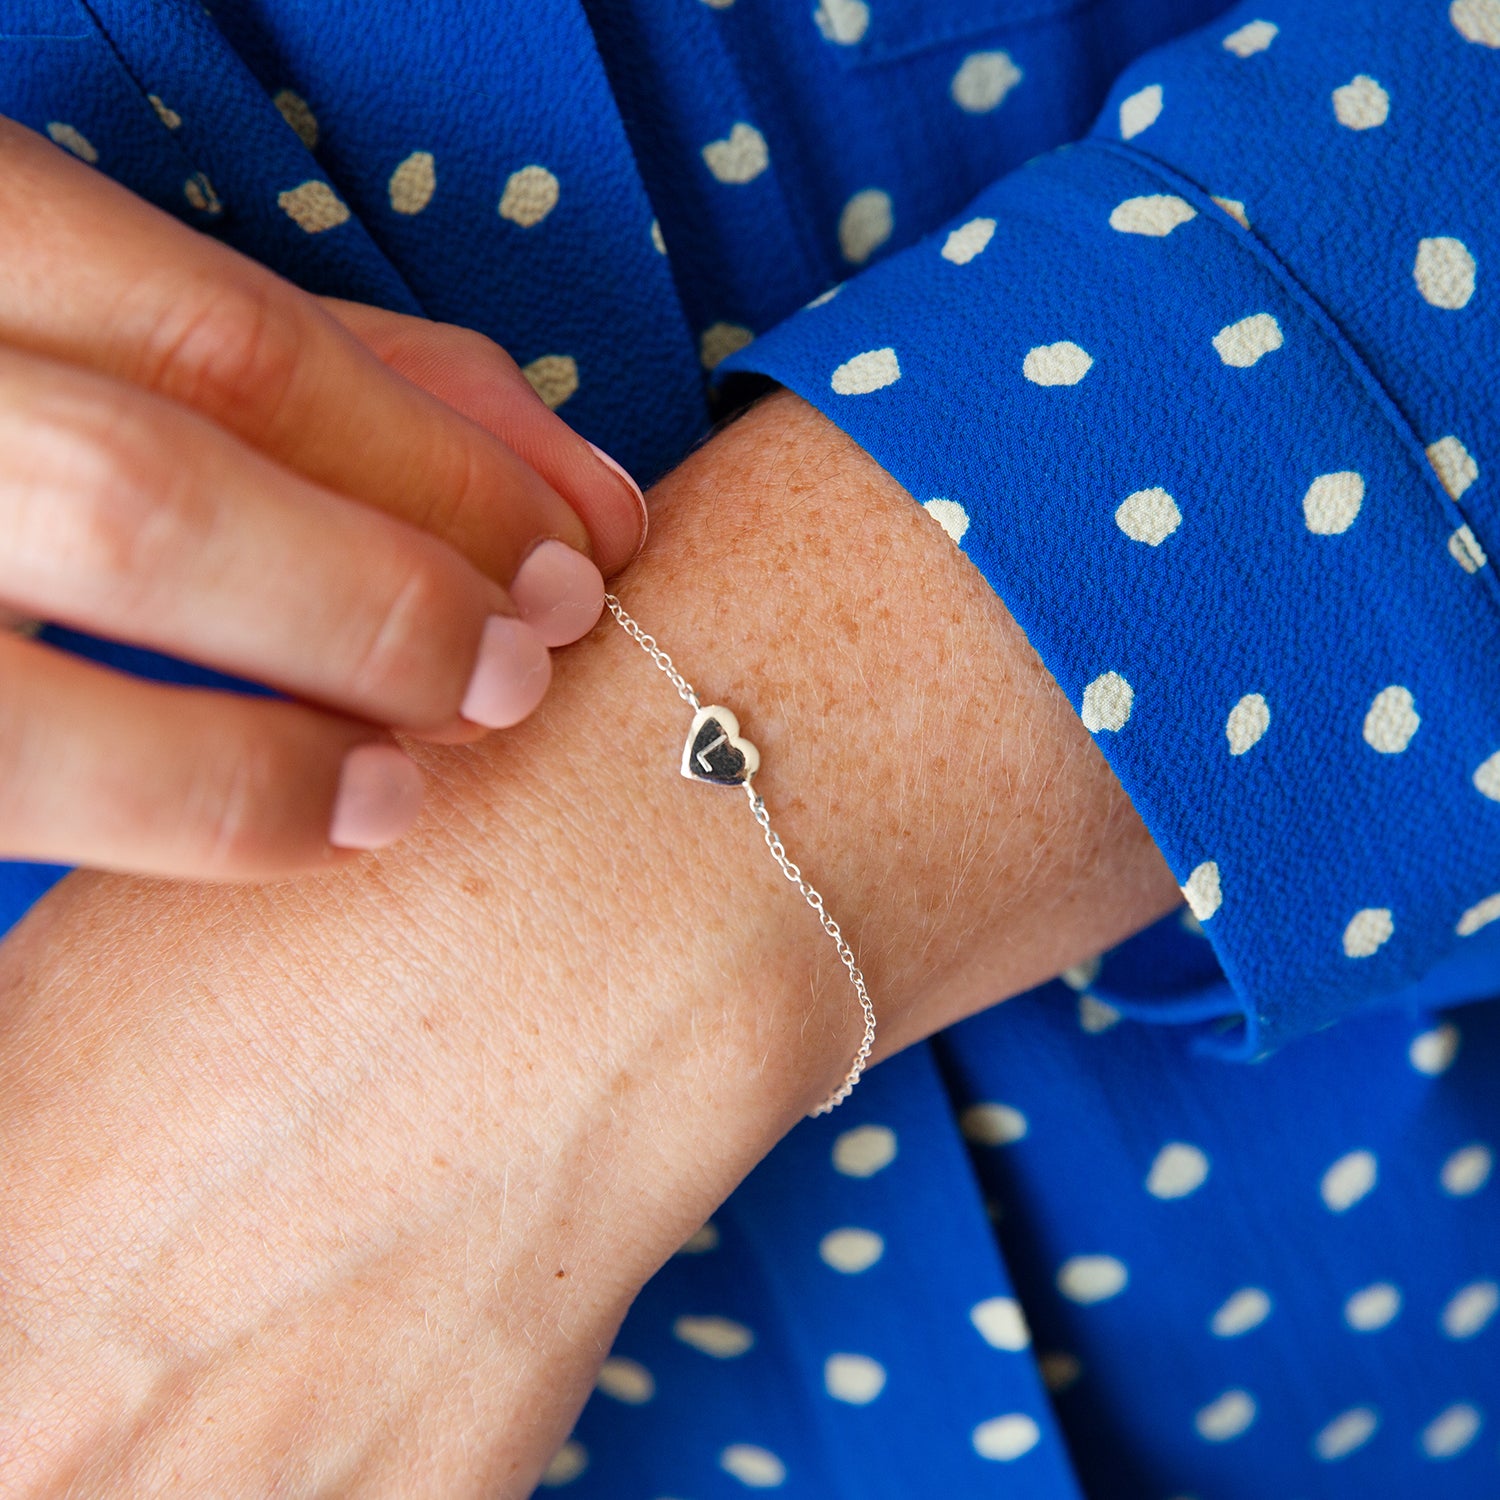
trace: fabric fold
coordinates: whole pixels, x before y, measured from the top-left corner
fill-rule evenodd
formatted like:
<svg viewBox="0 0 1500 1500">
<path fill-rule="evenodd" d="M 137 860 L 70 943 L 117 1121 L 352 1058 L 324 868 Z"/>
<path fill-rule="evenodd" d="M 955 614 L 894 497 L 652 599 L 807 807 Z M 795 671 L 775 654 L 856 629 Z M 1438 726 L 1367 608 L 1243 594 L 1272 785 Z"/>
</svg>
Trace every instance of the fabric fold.
<svg viewBox="0 0 1500 1500">
<path fill-rule="evenodd" d="M 1088 142 L 1037 159 L 981 194 L 961 217 L 794 316 L 724 365 L 770 376 L 802 395 L 854 438 L 925 506 L 994 586 L 1095 737 L 1156 838 L 1217 955 L 1246 1026 L 1239 1052 L 1251 1056 L 1409 988 L 1500 914 L 1500 809 L 1480 769 L 1500 746 L 1500 619 L 1483 545 L 1401 412 L 1314 297 L 1244 225 L 1245 210 L 1116 145 Z"/>
</svg>

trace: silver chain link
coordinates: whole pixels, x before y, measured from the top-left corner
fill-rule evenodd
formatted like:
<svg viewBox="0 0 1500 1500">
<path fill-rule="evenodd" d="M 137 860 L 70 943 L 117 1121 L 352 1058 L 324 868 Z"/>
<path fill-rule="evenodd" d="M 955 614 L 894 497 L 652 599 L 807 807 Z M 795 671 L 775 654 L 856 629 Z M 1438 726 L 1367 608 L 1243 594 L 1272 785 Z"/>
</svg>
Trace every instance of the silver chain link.
<svg viewBox="0 0 1500 1500">
<path fill-rule="evenodd" d="M 796 886 L 834 944 L 854 988 L 863 1014 L 863 1036 L 849 1069 L 838 1089 L 810 1113 L 814 1117 L 827 1114 L 849 1097 L 871 1056 L 876 1034 L 876 1014 L 855 956 L 835 919 L 827 912 L 822 895 L 805 879 L 798 865 L 789 858 L 778 834 L 773 830 L 766 806 L 747 778 L 743 783 L 751 812 L 762 831 L 767 847 L 786 879 Z M 626 611 L 616 596 L 606 593 L 605 604 L 612 616 L 669 679 L 680 697 L 696 711 L 702 709 L 698 695 L 655 641 Z"/>
<path fill-rule="evenodd" d="M 658 646 L 654 638 L 646 632 L 623 608 L 616 596 L 606 593 L 604 597 L 606 607 L 620 625 L 646 652 L 655 664 L 670 680 L 681 698 L 692 706 L 695 712 L 702 707 L 695 692 L 673 665 L 671 657 Z"/>
</svg>

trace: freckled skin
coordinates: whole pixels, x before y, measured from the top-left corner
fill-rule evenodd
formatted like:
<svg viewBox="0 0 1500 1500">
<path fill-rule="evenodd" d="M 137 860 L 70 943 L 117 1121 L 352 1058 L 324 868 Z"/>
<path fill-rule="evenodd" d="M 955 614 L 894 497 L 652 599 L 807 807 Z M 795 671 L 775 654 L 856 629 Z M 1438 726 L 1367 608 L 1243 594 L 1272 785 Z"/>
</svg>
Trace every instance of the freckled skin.
<svg viewBox="0 0 1500 1500">
<path fill-rule="evenodd" d="M 431 785 L 422 821 L 405 843 L 314 880 L 263 887 L 191 886 L 96 876 L 69 876 L 0 950 L 0 1331 L 0 1442 L 24 1492 L 106 1495 L 325 1493 L 523 1500 L 567 1432 L 632 1297 L 777 1140 L 842 1078 L 859 1032 L 849 982 L 826 935 L 769 858 L 739 790 L 686 783 L 678 770 L 690 714 L 636 644 L 610 619 L 557 657 L 552 693 L 526 724 L 471 746 L 414 746 Z M 1083 960 L 1178 904 L 1171 876 L 1087 732 L 988 586 L 936 522 L 848 440 L 793 396 L 775 395 L 729 427 L 656 487 L 647 549 L 614 586 L 703 695 L 735 712 L 764 765 L 756 780 L 789 851 L 823 892 L 864 967 L 880 1022 L 878 1057 Z"/>
</svg>

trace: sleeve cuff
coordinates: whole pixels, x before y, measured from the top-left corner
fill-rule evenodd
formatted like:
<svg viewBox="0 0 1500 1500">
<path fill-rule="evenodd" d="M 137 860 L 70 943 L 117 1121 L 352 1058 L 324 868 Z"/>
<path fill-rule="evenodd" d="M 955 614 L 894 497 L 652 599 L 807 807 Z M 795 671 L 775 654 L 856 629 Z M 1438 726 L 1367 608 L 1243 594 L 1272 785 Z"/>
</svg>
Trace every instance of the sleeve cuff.
<svg viewBox="0 0 1500 1500">
<path fill-rule="evenodd" d="M 1245 1024 L 1243 1051 L 1254 1055 L 1412 985 L 1500 915 L 1500 595 L 1480 537 L 1442 482 L 1469 460 L 1457 438 L 1422 443 L 1326 314 L 1243 225 L 1240 205 L 1214 198 L 1127 148 L 1090 141 L 1038 159 L 985 192 L 961 219 L 819 299 L 719 367 L 772 376 L 838 424 L 918 499 L 991 582 L 1093 734 L 1160 846 L 1217 955 Z"/>
</svg>

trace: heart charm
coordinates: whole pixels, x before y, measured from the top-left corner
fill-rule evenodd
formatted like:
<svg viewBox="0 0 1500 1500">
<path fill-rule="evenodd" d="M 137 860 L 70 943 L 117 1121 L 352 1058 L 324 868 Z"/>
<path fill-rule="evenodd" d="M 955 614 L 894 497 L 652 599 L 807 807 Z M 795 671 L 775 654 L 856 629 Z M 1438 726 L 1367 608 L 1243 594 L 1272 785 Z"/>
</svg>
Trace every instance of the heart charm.
<svg viewBox="0 0 1500 1500">
<path fill-rule="evenodd" d="M 699 708 L 693 719 L 684 748 L 680 772 L 688 779 L 726 786 L 740 785 L 749 781 L 759 768 L 759 752 L 752 742 L 740 737 L 737 717 L 731 710 L 715 705 Z"/>
</svg>

